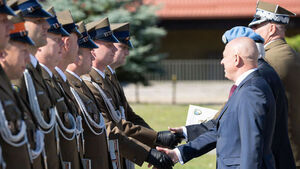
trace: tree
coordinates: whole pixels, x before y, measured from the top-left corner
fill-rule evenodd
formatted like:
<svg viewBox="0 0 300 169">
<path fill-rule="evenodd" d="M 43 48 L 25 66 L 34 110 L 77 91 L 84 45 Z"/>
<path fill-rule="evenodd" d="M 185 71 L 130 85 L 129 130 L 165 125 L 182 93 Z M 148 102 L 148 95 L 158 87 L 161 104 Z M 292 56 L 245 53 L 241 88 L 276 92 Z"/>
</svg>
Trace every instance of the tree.
<svg viewBox="0 0 300 169">
<path fill-rule="evenodd" d="M 150 4 L 146 4 L 141 0 L 52 0 L 46 2 L 46 6 L 52 5 L 58 11 L 70 9 L 75 20 L 78 21 L 85 20 L 88 22 L 108 16 L 111 23 L 129 22 L 131 31 L 131 41 L 134 47 L 130 52 L 130 54 L 127 58 L 127 64 L 117 70 L 119 80 L 123 82 L 135 83 L 142 82 L 145 86 L 148 82 L 144 75 L 151 72 L 162 73 L 162 69 L 158 64 L 167 54 L 157 53 L 160 45 L 160 39 L 167 34 L 163 28 L 157 27 L 157 23 L 158 19 L 155 13 L 158 9 L 158 7 Z"/>
<path fill-rule="evenodd" d="M 300 52 L 300 35 L 298 35 L 291 37 L 287 37 L 286 40 L 289 45 L 298 52 Z"/>
</svg>

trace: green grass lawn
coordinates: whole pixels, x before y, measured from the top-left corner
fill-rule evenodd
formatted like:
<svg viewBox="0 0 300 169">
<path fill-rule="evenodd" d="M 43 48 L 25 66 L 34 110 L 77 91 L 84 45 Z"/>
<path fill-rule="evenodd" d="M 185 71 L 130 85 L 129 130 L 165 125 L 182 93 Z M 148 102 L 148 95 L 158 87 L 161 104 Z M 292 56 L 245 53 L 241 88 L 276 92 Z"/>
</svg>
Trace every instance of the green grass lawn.
<svg viewBox="0 0 300 169">
<path fill-rule="evenodd" d="M 166 130 L 168 126 L 173 127 L 181 126 L 185 125 L 186 118 L 188 109 L 188 105 L 168 105 L 148 104 L 131 104 L 131 105 L 135 112 L 145 119 L 145 120 L 151 127 L 157 131 Z M 200 157 L 194 159 L 190 161 L 184 165 L 176 164 L 175 169 L 216 169 L 216 156 L 211 154 L 207 154 Z M 219 109 L 222 105 L 199 105 L 206 107 L 215 109 Z M 136 166 L 136 169 L 148 169 L 146 162 L 142 167 Z"/>
</svg>

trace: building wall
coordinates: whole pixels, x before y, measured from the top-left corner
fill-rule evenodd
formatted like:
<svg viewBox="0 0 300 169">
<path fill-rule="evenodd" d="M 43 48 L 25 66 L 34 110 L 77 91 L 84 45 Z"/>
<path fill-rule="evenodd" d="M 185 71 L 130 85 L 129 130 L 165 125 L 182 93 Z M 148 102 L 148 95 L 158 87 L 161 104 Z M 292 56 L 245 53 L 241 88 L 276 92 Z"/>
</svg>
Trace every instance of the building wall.
<svg viewBox="0 0 300 169">
<path fill-rule="evenodd" d="M 167 59 L 221 59 L 223 50 L 225 46 L 222 42 L 222 36 L 225 31 L 235 26 L 240 25 L 246 25 L 250 22 L 249 18 L 248 20 L 233 20 L 229 21 L 223 20 L 222 21 L 218 20 L 191 21 L 165 21 L 161 23 L 161 26 L 165 27 L 168 33 L 162 40 L 160 52 L 167 53 L 168 55 Z M 298 18 L 291 21 L 286 33 L 288 37 L 300 34 L 300 24 L 296 24 L 299 20 Z"/>
</svg>

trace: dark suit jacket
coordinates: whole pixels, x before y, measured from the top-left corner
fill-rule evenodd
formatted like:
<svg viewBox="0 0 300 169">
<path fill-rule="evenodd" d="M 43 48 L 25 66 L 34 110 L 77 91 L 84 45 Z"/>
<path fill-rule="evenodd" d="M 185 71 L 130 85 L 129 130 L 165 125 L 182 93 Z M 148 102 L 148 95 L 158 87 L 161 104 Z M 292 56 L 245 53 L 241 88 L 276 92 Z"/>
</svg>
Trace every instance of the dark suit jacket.
<svg viewBox="0 0 300 169">
<path fill-rule="evenodd" d="M 272 151 L 274 155 L 275 160 L 277 169 L 286 169 L 284 168 L 295 169 L 295 164 L 288 135 L 287 122 L 288 104 L 284 88 L 280 79 L 278 75 L 274 69 L 263 59 L 258 59 L 258 71 L 262 77 L 266 80 L 270 87 L 274 96 L 276 105 L 276 122 L 275 127 L 272 144 Z M 188 141 L 192 141 L 200 135 L 204 133 L 214 126 L 214 121 L 212 120 L 205 123 L 188 126 L 186 126 L 187 130 L 188 137 Z"/>
<path fill-rule="evenodd" d="M 275 168 L 275 163 L 271 149 L 272 138 L 275 124 L 275 101 L 271 89 L 265 80 L 255 71 L 246 77 L 239 85 L 222 110 L 220 115 L 216 120 L 216 125 L 207 132 L 201 135 L 196 139 L 184 145 L 178 147 L 184 162 L 186 162 L 193 158 L 206 153 L 216 147 L 217 149 L 217 168 L 224 169 L 233 169 L 237 168 L 248 169 L 271 169 Z"/>
</svg>

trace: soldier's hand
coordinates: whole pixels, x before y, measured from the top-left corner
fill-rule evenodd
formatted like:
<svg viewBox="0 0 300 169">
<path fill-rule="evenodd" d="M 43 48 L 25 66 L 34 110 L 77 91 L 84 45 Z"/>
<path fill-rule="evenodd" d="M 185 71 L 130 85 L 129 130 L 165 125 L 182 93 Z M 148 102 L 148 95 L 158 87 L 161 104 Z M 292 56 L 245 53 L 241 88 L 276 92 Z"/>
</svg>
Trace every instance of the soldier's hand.
<svg viewBox="0 0 300 169">
<path fill-rule="evenodd" d="M 157 150 L 166 154 L 172 159 L 174 165 L 175 164 L 179 161 L 179 159 L 174 149 L 169 149 L 160 147 L 156 147 Z"/>
<path fill-rule="evenodd" d="M 183 128 L 181 127 L 172 127 L 174 128 L 168 127 L 169 131 L 173 132 L 171 133 L 176 133 L 183 136 Z"/>
<path fill-rule="evenodd" d="M 146 161 L 150 164 L 154 166 L 155 168 L 160 169 L 172 169 L 172 168 L 174 164 L 172 160 L 169 156 L 162 152 L 158 151 L 155 149 L 151 149 L 149 153 Z"/>
<path fill-rule="evenodd" d="M 175 148 L 175 146 L 177 146 L 180 142 L 181 144 L 181 142 L 183 138 L 179 134 L 170 132 L 171 131 L 161 131 L 159 132 L 158 133 L 156 143 L 157 144 L 161 146 L 165 146 L 171 148 Z"/>
</svg>

